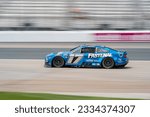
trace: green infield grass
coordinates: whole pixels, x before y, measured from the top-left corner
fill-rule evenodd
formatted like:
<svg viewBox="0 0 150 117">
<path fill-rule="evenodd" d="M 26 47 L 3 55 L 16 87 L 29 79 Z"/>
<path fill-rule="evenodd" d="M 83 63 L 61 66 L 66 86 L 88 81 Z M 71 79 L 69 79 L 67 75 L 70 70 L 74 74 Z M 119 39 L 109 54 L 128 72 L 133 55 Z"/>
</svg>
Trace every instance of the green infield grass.
<svg viewBox="0 0 150 117">
<path fill-rule="evenodd" d="M 139 99 L 127 98 L 119 98 L 103 97 L 82 96 L 66 95 L 55 94 L 43 93 L 30 93 L 14 92 L 0 92 L 0 100 L 137 100 Z"/>
</svg>

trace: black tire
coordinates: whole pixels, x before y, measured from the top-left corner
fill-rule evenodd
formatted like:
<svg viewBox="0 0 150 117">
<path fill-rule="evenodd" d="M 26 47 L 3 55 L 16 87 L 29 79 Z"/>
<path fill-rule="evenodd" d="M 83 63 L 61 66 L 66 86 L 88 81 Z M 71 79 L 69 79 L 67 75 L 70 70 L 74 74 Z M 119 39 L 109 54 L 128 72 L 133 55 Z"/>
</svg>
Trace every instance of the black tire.
<svg viewBox="0 0 150 117">
<path fill-rule="evenodd" d="M 55 67 L 59 68 L 64 66 L 65 62 L 63 58 L 61 56 L 57 56 L 53 59 L 52 64 L 52 66 Z"/>
<path fill-rule="evenodd" d="M 108 57 L 106 59 L 105 57 L 102 63 L 102 66 L 106 69 L 110 69 L 114 67 L 114 63 L 115 64 L 113 59 Z"/>
<path fill-rule="evenodd" d="M 127 65 L 121 65 L 118 67 L 123 68 Z"/>
</svg>

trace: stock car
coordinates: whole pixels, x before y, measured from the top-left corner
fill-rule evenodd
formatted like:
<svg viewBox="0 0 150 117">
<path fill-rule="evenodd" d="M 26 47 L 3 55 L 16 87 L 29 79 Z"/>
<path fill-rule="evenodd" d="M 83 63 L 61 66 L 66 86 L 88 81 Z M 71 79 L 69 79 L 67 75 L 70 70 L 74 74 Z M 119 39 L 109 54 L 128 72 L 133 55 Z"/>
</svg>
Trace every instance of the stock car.
<svg viewBox="0 0 150 117">
<path fill-rule="evenodd" d="M 47 55 L 46 54 L 45 61 L 45 66 L 48 67 L 56 67 L 58 68 L 67 66 L 74 67 L 102 67 L 108 69 L 118 66 L 123 67 L 128 64 L 127 52 L 125 51 L 121 51 L 113 49 L 108 47 L 95 45 L 94 46 L 86 45 L 80 45 L 68 51 L 61 52 L 55 53 L 51 53 Z"/>
</svg>

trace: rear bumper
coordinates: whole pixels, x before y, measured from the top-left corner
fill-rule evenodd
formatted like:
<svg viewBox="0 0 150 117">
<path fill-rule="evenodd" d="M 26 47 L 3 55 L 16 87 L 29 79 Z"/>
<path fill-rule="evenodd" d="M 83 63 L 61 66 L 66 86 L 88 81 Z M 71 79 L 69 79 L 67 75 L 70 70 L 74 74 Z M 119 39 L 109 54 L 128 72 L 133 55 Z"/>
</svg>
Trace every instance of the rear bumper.
<svg viewBox="0 0 150 117">
<path fill-rule="evenodd" d="M 116 66 L 120 66 L 124 65 L 124 66 L 128 64 L 129 63 L 129 59 L 128 58 L 124 60 L 119 62 L 117 60 L 117 62 Z"/>
</svg>

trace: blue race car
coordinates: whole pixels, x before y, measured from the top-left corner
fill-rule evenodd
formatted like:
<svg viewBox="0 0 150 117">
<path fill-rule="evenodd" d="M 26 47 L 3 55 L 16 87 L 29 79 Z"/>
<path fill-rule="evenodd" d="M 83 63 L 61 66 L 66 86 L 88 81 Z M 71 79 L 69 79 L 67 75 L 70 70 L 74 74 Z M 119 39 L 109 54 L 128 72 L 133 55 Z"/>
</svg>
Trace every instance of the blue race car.
<svg viewBox="0 0 150 117">
<path fill-rule="evenodd" d="M 126 51 L 120 51 L 112 49 L 108 47 L 102 46 L 96 46 L 83 45 L 76 47 L 72 49 L 69 51 L 55 53 L 51 53 L 47 55 L 46 54 L 45 61 L 45 66 L 50 67 L 56 67 L 58 68 L 66 66 L 75 67 L 102 67 L 108 69 L 112 68 L 116 66 L 124 67 L 128 62 L 127 53 Z"/>
</svg>

